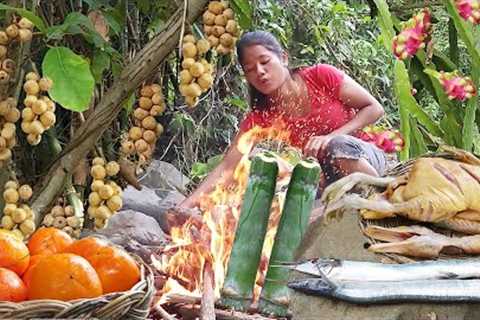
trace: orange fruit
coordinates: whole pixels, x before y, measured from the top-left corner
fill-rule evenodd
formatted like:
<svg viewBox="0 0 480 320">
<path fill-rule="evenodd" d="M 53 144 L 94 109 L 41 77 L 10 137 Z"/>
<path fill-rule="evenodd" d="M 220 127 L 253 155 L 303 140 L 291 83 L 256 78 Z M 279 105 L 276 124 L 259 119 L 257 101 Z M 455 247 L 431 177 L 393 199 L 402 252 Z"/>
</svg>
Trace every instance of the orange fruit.
<svg viewBox="0 0 480 320">
<path fill-rule="evenodd" d="M 28 242 L 28 246 L 31 255 L 43 254 L 47 254 L 62 253 L 69 246 L 73 243 L 73 239 L 69 235 L 63 231 L 52 227 L 46 228 L 41 228 L 36 231 L 31 237 Z"/>
<path fill-rule="evenodd" d="M 140 271 L 138 266 L 134 259 L 125 251 L 121 249 L 111 245 L 107 241 L 94 237 L 87 237 L 76 241 L 65 251 L 79 255 L 87 259 L 94 268 L 99 276 L 102 283 L 104 293 L 129 290 L 133 285 L 139 281 L 140 277 Z"/>
<path fill-rule="evenodd" d="M 102 295 L 102 286 L 99 278 L 94 268 L 90 265 L 88 261 L 82 257 L 68 253 L 45 255 L 36 265 L 32 270 L 28 291 L 28 299 L 55 299 L 65 301 L 82 298 L 93 298 Z"/>
<path fill-rule="evenodd" d="M 40 255 L 34 255 L 30 257 L 30 262 L 28 267 L 24 273 L 22 277 L 22 279 L 24 283 L 27 287 L 28 289 L 33 269 L 40 260 L 40 259 L 44 257 L 46 255 L 42 255 L 38 254 Z"/>
<path fill-rule="evenodd" d="M 25 300 L 27 297 L 27 289 L 25 285 L 20 278 L 16 273 L 8 269 L 4 268 L 0 268 L 0 301 L 4 301 L 19 302 Z"/>
<path fill-rule="evenodd" d="M 128 290 L 140 280 L 140 270 L 134 259 L 125 251 L 119 248 L 112 246 L 100 248 L 96 253 L 85 257 L 95 269 L 101 280 L 104 293 L 116 292 Z"/>
<path fill-rule="evenodd" d="M 76 254 L 81 256 L 85 258 L 95 253 L 101 248 L 110 246 L 108 242 L 99 238 L 90 236 L 91 237 L 86 237 L 79 240 L 75 241 L 67 248 L 66 248 L 65 252 Z"/>
<path fill-rule="evenodd" d="M 20 276 L 24 273 L 27 268 L 29 264 L 30 255 L 27 246 L 17 237 L 12 234 L 5 232 L 0 232 L 0 267 L 7 268 L 15 272 Z"/>
</svg>

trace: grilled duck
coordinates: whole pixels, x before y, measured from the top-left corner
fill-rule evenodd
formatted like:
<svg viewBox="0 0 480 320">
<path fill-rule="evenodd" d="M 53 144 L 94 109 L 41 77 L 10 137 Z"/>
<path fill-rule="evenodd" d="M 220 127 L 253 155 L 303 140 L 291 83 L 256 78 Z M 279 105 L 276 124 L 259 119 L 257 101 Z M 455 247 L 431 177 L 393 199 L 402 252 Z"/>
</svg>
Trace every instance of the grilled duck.
<svg viewBox="0 0 480 320">
<path fill-rule="evenodd" d="M 398 176 L 375 177 L 360 173 L 355 173 L 343 178 L 326 188 L 322 196 L 323 201 L 327 204 L 326 212 L 327 218 L 336 216 L 339 209 L 363 209 L 364 218 L 377 219 L 399 215 L 412 220 L 432 223 L 453 230 L 469 234 L 480 234 L 480 160 L 468 152 L 450 148 L 449 159 L 442 157 L 424 157 L 414 160 L 407 166 L 407 170 Z M 386 187 L 386 191 L 372 199 L 365 199 L 356 194 L 345 194 L 357 184 L 367 184 Z"/>
</svg>

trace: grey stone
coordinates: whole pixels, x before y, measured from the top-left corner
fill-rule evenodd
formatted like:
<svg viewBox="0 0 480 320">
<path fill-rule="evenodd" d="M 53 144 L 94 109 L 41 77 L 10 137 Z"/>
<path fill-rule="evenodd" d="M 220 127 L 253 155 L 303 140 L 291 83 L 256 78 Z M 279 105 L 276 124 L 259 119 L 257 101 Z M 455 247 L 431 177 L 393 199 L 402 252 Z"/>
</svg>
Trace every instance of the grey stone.
<svg viewBox="0 0 480 320">
<path fill-rule="evenodd" d="M 127 187 L 122 194 L 124 210 L 131 210 L 143 213 L 154 218 L 163 230 L 166 230 L 166 223 L 164 217 L 164 211 L 175 206 L 180 202 L 185 199 L 184 193 L 186 193 L 185 189 L 190 180 L 178 170 L 173 165 L 169 163 L 157 160 L 153 160 L 147 169 L 145 173 L 139 180 L 142 190 L 137 190 L 131 186 Z"/>
<path fill-rule="evenodd" d="M 158 160 L 153 160 L 150 164 L 146 170 L 145 174 L 140 177 L 139 181 L 141 185 L 156 190 L 177 190 L 180 192 L 185 193 L 186 187 L 190 181 L 187 177 L 180 172 L 177 168 L 170 163 Z"/>
<path fill-rule="evenodd" d="M 122 196 L 123 202 L 123 206 L 122 210 L 131 210 L 143 213 L 155 219 L 162 229 L 166 231 L 166 223 L 164 218 L 164 214 L 166 210 L 173 207 L 184 199 L 186 197 L 174 190 L 154 190 L 145 186 L 139 191 L 129 185 L 123 192 Z"/>
<path fill-rule="evenodd" d="M 356 320 L 360 319 L 379 320 L 428 320 L 432 319 L 441 320 L 469 320 L 480 319 L 480 305 L 455 303 L 450 304 L 406 303 L 363 306 L 327 298 L 310 296 L 295 292 L 292 298 L 291 309 L 293 313 L 293 319 L 304 320 L 335 320 L 339 319 L 346 320 Z M 342 220 L 325 225 L 320 221 L 310 226 L 299 253 L 300 258 L 308 258 L 325 257 L 365 261 L 378 261 L 380 257 L 365 250 L 363 246 L 366 241 L 360 230 L 358 218 L 355 212 L 345 212 Z"/>
<path fill-rule="evenodd" d="M 99 236 L 111 242 L 124 248 L 128 251 L 136 254 L 148 263 L 151 261 L 151 255 L 158 247 L 162 247 L 167 244 L 166 237 L 164 233 L 158 224 L 153 218 L 141 213 L 130 210 L 124 210 L 115 214 L 110 218 L 106 228 L 94 231 L 88 230 L 82 231 L 82 238 L 90 235 Z"/>
<path fill-rule="evenodd" d="M 122 210 L 111 217 L 106 228 L 97 231 L 94 233 L 101 235 L 117 244 L 122 245 L 132 241 L 142 245 L 151 245 L 156 246 L 165 244 L 165 235 L 157 222 L 152 218 L 142 213 L 131 210 Z"/>
</svg>

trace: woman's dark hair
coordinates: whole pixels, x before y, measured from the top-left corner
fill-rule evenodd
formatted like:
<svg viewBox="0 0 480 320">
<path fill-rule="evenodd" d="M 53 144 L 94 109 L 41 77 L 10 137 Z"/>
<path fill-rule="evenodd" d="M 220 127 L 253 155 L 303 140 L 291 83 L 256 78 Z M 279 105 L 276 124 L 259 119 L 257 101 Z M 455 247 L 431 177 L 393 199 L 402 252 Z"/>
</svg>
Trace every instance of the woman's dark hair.
<svg viewBox="0 0 480 320">
<path fill-rule="evenodd" d="M 244 49 L 247 47 L 254 45 L 261 45 L 281 58 L 284 50 L 274 35 L 269 32 L 265 31 L 253 31 L 251 32 L 244 33 L 236 45 L 237 54 L 239 62 L 243 67 Z M 263 94 L 250 84 L 249 83 L 249 88 L 250 104 L 253 110 L 265 110 L 268 106 L 267 96 Z"/>
</svg>

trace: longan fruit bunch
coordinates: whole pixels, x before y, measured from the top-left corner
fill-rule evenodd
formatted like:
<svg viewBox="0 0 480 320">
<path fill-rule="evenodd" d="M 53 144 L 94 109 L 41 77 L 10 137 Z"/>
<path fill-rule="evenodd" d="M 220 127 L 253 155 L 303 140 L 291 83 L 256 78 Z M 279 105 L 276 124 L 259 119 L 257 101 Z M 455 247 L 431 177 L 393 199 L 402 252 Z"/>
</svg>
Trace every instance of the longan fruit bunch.
<svg viewBox="0 0 480 320">
<path fill-rule="evenodd" d="M 2 228 L 15 232 L 24 239 L 31 235 L 35 231 L 34 212 L 26 202 L 32 197 L 32 188 L 26 184 L 19 186 L 18 182 L 11 180 L 6 182 L 3 194 L 3 198 L 5 202 L 5 206 L 3 210 L 4 215 L 1 220 L 1 224 Z"/>
<path fill-rule="evenodd" d="M 199 96 L 210 88 L 213 83 L 213 66 L 203 57 L 210 48 L 210 44 L 207 40 L 203 39 L 196 40 L 193 35 L 185 35 L 183 41 L 182 50 L 183 60 L 181 65 L 183 70 L 179 73 L 180 83 L 180 93 L 185 97 L 185 101 L 188 106 L 192 108 L 197 105 Z"/>
<path fill-rule="evenodd" d="M 12 150 L 16 143 L 16 128 L 15 123 L 19 120 L 20 116 L 20 112 L 17 108 L 17 103 L 16 99 L 10 97 L 0 102 L 0 167 L 3 167 L 6 162 L 11 159 L 12 155 Z"/>
<path fill-rule="evenodd" d="M 65 205 L 67 202 L 63 198 L 59 198 L 56 205 L 52 207 L 49 213 L 44 216 L 42 223 L 43 226 L 48 227 L 53 227 L 62 230 L 71 236 L 75 238 L 79 238 L 83 225 L 84 219 L 79 217 L 75 216 L 74 208 L 70 205 Z"/>
<path fill-rule="evenodd" d="M 23 43 L 30 41 L 32 39 L 33 29 L 33 23 L 29 19 L 22 17 L 18 22 L 14 22 L 8 26 L 4 31 L 0 31 L 0 45 L 7 45 L 13 40 L 17 40 Z"/>
<path fill-rule="evenodd" d="M 13 23 L 8 26 L 5 30 L 0 30 L 0 84 L 7 84 L 13 75 L 15 70 L 16 65 L 14 61 L 8 57 L 8 47 L 12 40 L 17 39 L 22 43 L 30 41 L 32 38 L 32 34 L 33 24 L 29 20 L 25 18 L 21 18 L 17 23 Z"/>
<path fill-rule="evenodd" d="M 219 54 L 224 55 L 231 53 L 233 50 L 237 39 L 239 35 L 239 30 L 238 25 L 235 19 L 233 10 L 229 6 L 228 2 L 224 1 L 209 1 L 208 8 L 203 15 L 204 31 L 210 44 Z"/>
<path fill-rule="evenodd" d="M 94 219 L 95 227 L 97 230 L 106 227 L 109 218 L 119 210 L 123 204 L 121 196 L 122 191 L 121 187 L 107 177 L 113 177 L 117 175 L 120 169 L 119 163 L 112 161 L 106 163 L 104 159 L 100 157 L 93 158 L 90 174 L 93 179 L 91 186 L 91 192 L 88 198 L 89 205 L 88 212 L 89 216 Z"/>
<path fill-rule="evenodd" d="M 145 161 L 151 157 L 153 153 L 156 141 L 160 137 L 164 130 L 163 126 L 154 118 L 160 115 L 165 111 L 166 107 L 161 90 L 161 86 L 157 84 L 152 84 L 143 86 L 140 91 L 140 97 L 137 104 L 134 109 L 133 115 L 134 119 L 134 126 L 129 129 L 128 136 L 122 143 L 122 152 L 131 155 L 136 153 Z"/>
<path fill-rule="evenodd" d="M 0 58 L 0 85 L 3 85 L 8 84 L 11 78 L 14 74 L 16 66 L 15 61 L 9 58 L 5 57 L 4 58 Z M 0 56 L 2 53 L 2 47 L 0 44 Z"/>
<path fill-rule="evenodd" d="M 23 102 L 24 106 L 25 106 L 21 113 L 22 119 L 21 127 L 23 132 L 27 134 L 27 140 L 30 145 L 36 145 L 40 143 L 43 132 L 51 128 L 56 123 L 55 108 L 55 103 L 46 95 L 41 94 L 42 92 L 46 92 L 52 87 L 52 81 L 46 77 L 41 78 L 34 72 L 29 72 L 25 77 L 25 82 L 23 88 L 25 92 L 26 96 Z"/>
</svg>

